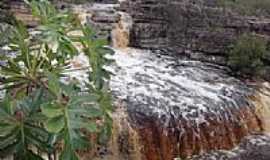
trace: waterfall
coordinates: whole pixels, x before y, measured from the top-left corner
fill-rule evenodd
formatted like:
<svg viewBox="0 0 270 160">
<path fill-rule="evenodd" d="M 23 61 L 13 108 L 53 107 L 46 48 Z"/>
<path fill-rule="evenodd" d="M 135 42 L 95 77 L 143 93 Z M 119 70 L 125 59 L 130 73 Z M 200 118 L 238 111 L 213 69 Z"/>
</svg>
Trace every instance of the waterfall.
<svg viewBox="0 0 270 160">
<path fill-rule="evenodd" d="M 117 23 L 115 27 L 112 31 L 112 46 L 116 48 L 125 48 L 129 46 L 130 38 L 130 31 L 132 27 L 132 19 L 130 15 L 124 12 L 118 12 L 119 16 L 120 14 L 120 19 L 118 23 Z"/>
<path fill-rule="evenodd" d="M 100 159 L 121 160 L 163 160 L 172 159 L 179 156 L 184 157 L 219 149 L 231 149 L 235 146 L 240 143 L 245 136 L 255 133 L 262 133 L 262 131 L 269 131 L 269 115 L 266 109 L 269 105 L 269 84 L 267 83 L 260 87 L 250 86 L 239 80 L 229 75 L 226 67 L 195 61 L 179 59 L 175 57 L 163 54 L 156 53 L 146 50 L 142 50 L 130 48 L 124 49 L 114 49 L 115 53 L 111 58 L 115 60 L 115 63 L 105 68 L 114 73 L 110 82 L 111 89 L 115 100 L 115 105 L 116 109 L 113 115 L 114 122 L 112 138 L 106 147 L 96 154 Z M 84 61 L 85 57 L 80 57 L 75 61 Z"/>
<path fill-rule="evenodd" d="M 114 56 L 116 63 L 113 68 L 114 76 L 111 81 L 111 87 L 115 96 L 126 103 L 130 121 L 140 137 L 142 145 L 144 146 L 143 153 L 147 159 L 159 160 L 161 156 L 164 159 L 171 159 L 178 155 L 187 156 L 215 149 L 227 149 L 231 148 L 240 142 L 243 137 L 254 132 L 259 132 L 263 129 L 261 125 L 259 114 L 256 110 L 256 106 L 251 103 L 255 102 L 249 99 L 256 93 L 256 90 L 240 81 L 228 75 L 225 67 L 204 63 L 198 61 L 182 60 L 174 57 L 161 54 L 155 54 L 150 51 L 131 49 L 123 51 L 115 49 L 116 53 Z M 257 101 L 261 101 L 260 97 Z"/>
</svg>

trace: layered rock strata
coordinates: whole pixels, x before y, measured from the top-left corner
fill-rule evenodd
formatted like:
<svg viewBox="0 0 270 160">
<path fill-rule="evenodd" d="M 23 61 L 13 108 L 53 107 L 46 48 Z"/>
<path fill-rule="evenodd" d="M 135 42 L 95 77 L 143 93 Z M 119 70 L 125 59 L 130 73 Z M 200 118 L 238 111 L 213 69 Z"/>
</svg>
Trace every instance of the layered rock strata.
<svg viewBox="0 0 270 160">
<path fill-rule="evenodd" d="M 243 16 L 229 9 L 223 8 L 217 4 L 217 1 L 207 0 L 200 0 L 196 1 L 192 0 L 134 0 L 132 1 L 126 1 L 121 4 L 121 9 L 127 12 L 132 16 L 134 23 L 131 33 L 130 46 L 153 49 L 166 47 L 178 54 L 187 54 L 191 59 L 201 60 L 221 64 L 225 64 L 224 57 L 226 57 L 226 52 L 228 48 L 241 34 L 253 32 L 269 41 L 270 31 L 270 21 L 269 16 L 263 15 L 261 17 L 251 16 Z"/>
</svg>

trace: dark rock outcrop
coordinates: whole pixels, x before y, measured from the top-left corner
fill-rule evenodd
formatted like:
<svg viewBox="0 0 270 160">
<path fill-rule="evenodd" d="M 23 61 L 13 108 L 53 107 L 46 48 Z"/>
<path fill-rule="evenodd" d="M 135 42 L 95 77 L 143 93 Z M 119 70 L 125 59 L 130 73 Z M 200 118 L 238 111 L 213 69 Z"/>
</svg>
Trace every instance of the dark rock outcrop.
<svg viewBox="0 0 270 160">
<path fill-rule="evenodd" d="M 169 25 L 167 21 L 168 18 L 166 14 L 167 13 L 165 5 L 166 6 L 167 5 L 166 1 L 146 0 L 144 0 L 140 1 L 137 0 L 133 1 L 124 1 L 121 5 L 120 9 L 124 11 L 129 13 L 133 19 L 133 24 L 131 32 L 130 42 L 130 46 L 134 47 L 143 48 L 152 48 L 159 49 L 167 46 L 168 44 L 168 33 Z"/>
<path fill-rule="evenodd" d="M 203 53 L 206 61 L 224 64 L 223 60 L 219 62 L 220 56 L 224 57 L 228 46 L 234 42 L 240 34 L 247 32 L 254 32 L 261 36 L 265 37 L 268 41 L 270 34 L 270 19 L 259 17 L 251 17 L 239 15 L 231 10 L 222 8 L 217 6 L 216 1 L 210 0 L 160 0 L 135 0 L 131 1 L 127 1 L 121 5 L 121 9 L 130 13 L 134 20 L 134 24 L 131 33 L 131 46 L 145 48 L 162 48 L 166 47 L 172 49 L 178 53 L 188 53 L 187 51 Z M 218 58 L 216 59 L 210 58 L 213 56 Z M 194 58 L 193 54 L 188 56 Z M 199 58 L 196 55 L 195 58 Z"/>
</svg>

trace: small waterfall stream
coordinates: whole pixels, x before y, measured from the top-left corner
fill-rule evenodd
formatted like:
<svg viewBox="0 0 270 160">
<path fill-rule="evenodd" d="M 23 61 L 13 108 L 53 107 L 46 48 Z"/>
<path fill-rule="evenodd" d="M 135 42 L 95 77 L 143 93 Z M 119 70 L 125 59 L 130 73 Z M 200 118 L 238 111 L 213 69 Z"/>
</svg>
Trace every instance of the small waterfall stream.
<svg viewBox="0 0 270 160">
<path fill-rule="evenodd" d="M 132 17 L 126 13 L 124 12 L 119 12 L 120 18 L 119 22 L 116 24 L 115 28 L 112 32 L 112 45 L 116 48 L 125 48 L 129 46 L 130 35 L 130 31 L 132 27 Z"/>
</svg>

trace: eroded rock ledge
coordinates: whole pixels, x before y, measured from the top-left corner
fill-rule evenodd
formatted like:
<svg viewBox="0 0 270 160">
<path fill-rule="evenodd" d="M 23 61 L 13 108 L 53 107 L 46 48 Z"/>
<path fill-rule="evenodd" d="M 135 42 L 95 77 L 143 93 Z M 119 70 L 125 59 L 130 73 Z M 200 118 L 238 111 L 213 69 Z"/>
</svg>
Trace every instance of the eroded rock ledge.
<svg viewBox="0 0 270 160">
<path fill-rule="evenodd" d="M 244 136 L 264 130 L 264 124 L 256 104 L 262 104 L 263 99 L 255 96 L 257 90 L 230 76 L 226 73 L 226 68 L 196 61 L 192 61 L 178 60 L 170 56 L 158 55 L 141 50 L 126 50 L 123 52 L 116 50 L 116 65 L 114 69 L 115 75 L 112 79 L 111 85 L 114 95 L 126 104 L 128 118 L 131 125 L 139 135 L 140 143 L 142 147 L 141 152 L 145 159 L 150 160 L 170 160 L 178 156 L 185 157 L 216 149 L 229 149 L 238 144 Z"/>
<path fill-rule="evenodd" d="M 132 1 L 126 1 L 121 5 L 121 9 L 129 13 L 133 17 L 134 23 L 131 33 L 131 46 L 142 48 L 168 48 L 179 54 L 187 54 L 194 59 L 207 61 L 222 64 L 224 64 L 224 58 L 227 47 L 237 39 L 237 37 L 243 33 L 250 32 L 254 32 L 268 40 L 270 35 L 270 21 L 269 16 L 263 15 L 259 17 L 243 16 L 236 13 L 231 10 L 218 7 L 217 1 L 209 0 L 166 0 L 134 0 Z"/>
</svg>

